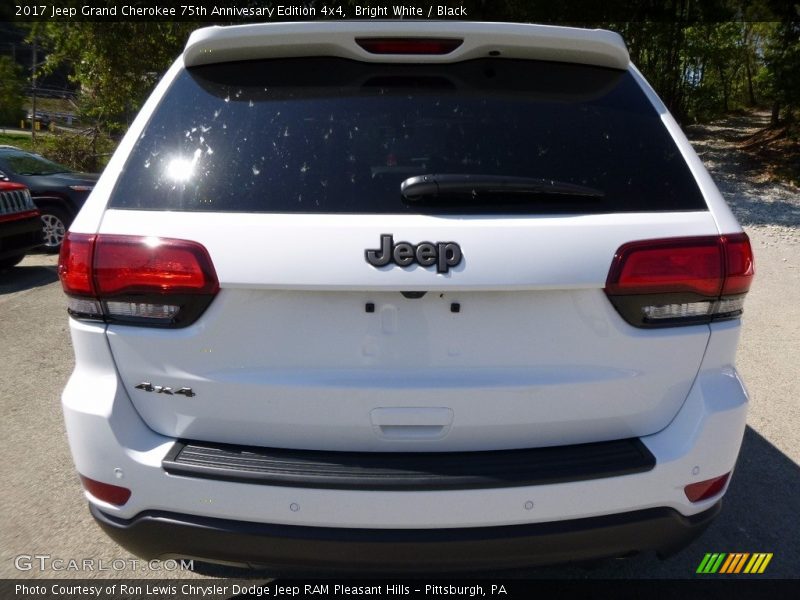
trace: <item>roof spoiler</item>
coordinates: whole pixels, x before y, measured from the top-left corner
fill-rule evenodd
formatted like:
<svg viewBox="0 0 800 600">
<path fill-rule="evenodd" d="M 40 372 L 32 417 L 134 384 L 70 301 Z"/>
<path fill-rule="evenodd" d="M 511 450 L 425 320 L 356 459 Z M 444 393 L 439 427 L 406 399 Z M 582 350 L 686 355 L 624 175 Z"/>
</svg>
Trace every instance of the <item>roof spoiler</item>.
<svg viewBox="0 0 800 600">
<path fill-rule="evenodd" d="M 189 67 L 207 64 L 257 59 L 331 56 L 368 62 L 449 63 L 491 56 L 585 64 L 624 70 L 629 66 L 629 54 L 620 34 L 605 30 L 511 23 L 479 23 L 475 22 L 398 20 L 394 21 L 292 22 L 242 25 L 226 27 L 209 27 L 194 31 L 189 38 L 183 56 L 184 64 Z M 454 50 L 443 54 L 373 54 L 357 43 L 356 38 L 427 38 L 463 40 Z"/>
</svg>

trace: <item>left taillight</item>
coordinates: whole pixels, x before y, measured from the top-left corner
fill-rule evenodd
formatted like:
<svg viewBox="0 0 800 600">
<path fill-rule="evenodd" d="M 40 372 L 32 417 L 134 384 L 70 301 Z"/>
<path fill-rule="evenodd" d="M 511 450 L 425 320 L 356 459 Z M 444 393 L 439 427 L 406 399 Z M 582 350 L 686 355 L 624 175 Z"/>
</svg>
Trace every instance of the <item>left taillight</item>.
<svg viewBox="0 0 800 600">
<path fill-rule="evenodd" d="M 207 250 L 200 244 L 193 241 L 152 237 L 99 234 L 91 235 L 69 232 L 62 246 L 59 261 L 59 275 L 64 291 L 69 296 L 68 310 L 75 318 L 136 325 L 163 327 L 185 327 L 196 321 L 209 305 L 219 289 L 218 279 Z"/>
<path fill-rule="evenodd" d="M 606 295 L 623 318 L 632 325 L 639 327 L 663 327 L 707 323 L 717 320 L 737 318 L 742 314 L 744 299 L 754 275 L 754 261 L 749 239 L 745 233 L 727 235 L 647 240 L 632 242 L 621 246 L 614 256 L 605 287 Z"/>
</svg>

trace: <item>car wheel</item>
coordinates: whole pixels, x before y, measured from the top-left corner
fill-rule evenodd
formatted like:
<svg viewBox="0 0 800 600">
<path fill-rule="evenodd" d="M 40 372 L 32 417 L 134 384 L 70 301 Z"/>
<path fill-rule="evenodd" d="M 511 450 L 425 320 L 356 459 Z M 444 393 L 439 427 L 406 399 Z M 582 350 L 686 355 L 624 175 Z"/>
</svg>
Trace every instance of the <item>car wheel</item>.
<svg viewBox="0 0 800 600">
<path fill-rule="evenodd" d="M 68 221 L 64 211 L 57 208 L 45 207 L 40 209 L 43 226 L 43 241 L 42 248 L 47 252 L 54 253 L 58 252 L 65 237 L 68 225 Z"/>
<path fill-rule="evenodd" d="M 0 259 L 0 270 L 3 270 L 11 268 L 17 265 L 24 258 L 24 254 L 19 254 L 21 255 L 16 255 L 2 259 Z"/>
</svg>

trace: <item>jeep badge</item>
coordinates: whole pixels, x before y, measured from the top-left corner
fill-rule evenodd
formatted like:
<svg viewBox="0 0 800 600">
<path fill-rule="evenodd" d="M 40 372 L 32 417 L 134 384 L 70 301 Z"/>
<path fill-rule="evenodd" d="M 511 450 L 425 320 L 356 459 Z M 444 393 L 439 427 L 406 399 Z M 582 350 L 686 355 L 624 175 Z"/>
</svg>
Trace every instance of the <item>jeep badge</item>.
<svg viewBox="0 0 800 600">
<path fill-rule="evenodd" d="M 380 248 L 365 251 L 366 262 L 375 267 L 381 267 L 393 262 L 401 267 L 406 267 L 415 262 L 424 267 L 435 265 L 438 273 L 447 273 L 450 268 L 459 265 L 464 256 L 458 243 L 452 242 L 441 242 L 433 243 L 425 241 L 415 245 L 408 242 L 402 242 L 394 243 L 392 234 L 381 234 L 380 239 Z"/>
</svg>

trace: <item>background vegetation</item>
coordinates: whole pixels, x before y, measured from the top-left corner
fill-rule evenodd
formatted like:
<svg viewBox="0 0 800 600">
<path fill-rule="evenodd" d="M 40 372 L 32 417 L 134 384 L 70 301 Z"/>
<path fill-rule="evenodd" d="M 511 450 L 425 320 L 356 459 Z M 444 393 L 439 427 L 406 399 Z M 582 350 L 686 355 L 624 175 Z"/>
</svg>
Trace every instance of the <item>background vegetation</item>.
<svg viewBox="0 0 800 600">
<path fill-rule="evenodd" d="M 603 2 L 567 2 L 533 3 L 522 0 L 463 0 L 470 19 L 545 22 L 607 28 L 620 32 L 628 45 L 631 57 L 678 120 L 685 125 L 706 121 L 730 112 L 759 107 L 771 111 L 771 126 L 783 136 L 797 141 L 800 112 L 800 4 L 789 0 L 607 0 Z M 47 54 L 41 72 L 68 66 L 72 82 L 79 88 L 79 114 L 90 127 L 91 144 L 83 149 L 98 154 L 97 143 L 122 134 L 160 77 L 182 49 L 190 32 L 199 26 L 212 24 L 192 22 L 38 22 L 29 27 L 28 40 L 35 39 Z M 18 115 L 22 71 L 0 57 L 0 106 Z M 81 145 L 79 141 L 50 142 L 57 151 L 78 161 Z M 353 5 L 366 3 L 348 0 L 342 4 L 354 14 Z M 313 0 L 304 4 L 314 6 L 323 3 Z M 625 15 L 625 21 L 608 19 Z M 261 1 L 257 5 L 279 4 Z"/>
<path fill-rule="evenodd" d="M 0 124 L 17 124 L 22 114 L 22 107 L 24 100 L 23 87 L 24 83 L 22 69 L 11 58 L 4 56 L 0 56 Z"/>
</svg>

